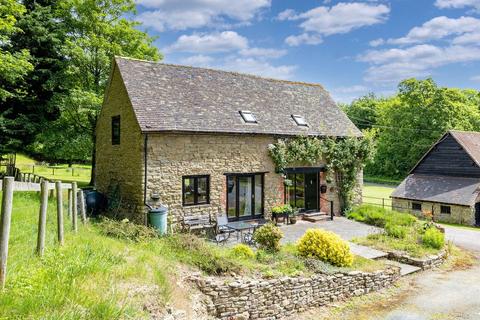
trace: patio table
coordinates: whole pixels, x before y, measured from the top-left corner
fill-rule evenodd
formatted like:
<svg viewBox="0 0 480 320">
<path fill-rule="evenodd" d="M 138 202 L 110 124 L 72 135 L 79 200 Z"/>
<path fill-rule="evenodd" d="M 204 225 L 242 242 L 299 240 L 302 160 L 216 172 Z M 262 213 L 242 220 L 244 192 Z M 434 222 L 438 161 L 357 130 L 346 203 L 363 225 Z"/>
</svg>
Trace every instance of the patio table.
<svg viewBox="0 0 480 320">
<path fill-rule="evenodd" d="M 258 227 L 262 225 L 267 221 L 263 220 L 251 220 L 249 221 L 240 221 L 230 222 L 226 224 L 226 227 L 236 231 L 237 235 L 237 241 L 238 241 L 240 237 L 243 243 L 243 232 L 247 230 L 249 231 Z"/>
</svg>

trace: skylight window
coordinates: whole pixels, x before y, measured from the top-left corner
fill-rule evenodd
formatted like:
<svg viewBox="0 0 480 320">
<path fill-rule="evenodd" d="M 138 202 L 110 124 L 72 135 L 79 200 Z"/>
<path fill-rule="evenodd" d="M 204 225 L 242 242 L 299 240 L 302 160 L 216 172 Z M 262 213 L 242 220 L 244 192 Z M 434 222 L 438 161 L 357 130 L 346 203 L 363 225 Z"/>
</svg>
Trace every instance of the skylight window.
<svg viewBox="0 0 480 320">
<path fill-rule="evenodd" d="M 248 111 L 239 111 L 241 116 L 242 116 L 243 120 L 247 123 L 257 123 L 257 121 L 255 117 L 252 112 Z"/>
<path fill-rule="evenodd" d="M 308 125 L 304 117 L 299 115 L 292 115 L 292 117 L 297 125 L 300 126 L 308 126 Z"/>
</svg>

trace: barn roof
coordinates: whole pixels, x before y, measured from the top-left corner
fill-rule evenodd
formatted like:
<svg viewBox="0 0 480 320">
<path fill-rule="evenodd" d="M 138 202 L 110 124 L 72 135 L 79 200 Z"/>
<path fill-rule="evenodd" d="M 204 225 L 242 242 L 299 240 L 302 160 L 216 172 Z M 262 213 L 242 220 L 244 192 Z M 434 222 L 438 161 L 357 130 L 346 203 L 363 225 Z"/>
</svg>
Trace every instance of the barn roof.
<svg viewBox="0 0 480 320">
<path fill-rule="evenodd" d="M 396 198 L 434 202 L 441 203 L 461 205 L 467 205 L 469 206 L 474 204 L 479 192 L 480 183 L 480 179 L 476 178 L 472 178 L 445 176 L 410 174 L 393 192 L 391 197 Z"/>
<path fill-rule="evenodd" d="M 430 148 L 410 171 L 409 173 L 413 173 L 415 170 L 429 154 L 433 151 L 435 147 L 444 140 L 446 136 L 451 135 L 465 151 L 475 163 L 476 165 L 480 167 L 480 132 L 468 131 L 450 130 L 445 133 L 442 136 L 437 142 L 433 144 Z"/>
<path fill-rule="evenodd" d="M 302 134 L 324 136 L 361 136 L 361 133 L 335 103 L 322 85 L 270 79 L 238 73 L 145 61 L 116 57 L 115 61 L 124 83 L 142 132 L 177 131 L 196 132 L 249 133 L 288 135 L 297 135 Z M 252 112 L 258 123 L 245 123 L 240 114 L 242 110 Z M 302 115 L 309 126 L 298 126 L 291 115 Z"/>
</svg>

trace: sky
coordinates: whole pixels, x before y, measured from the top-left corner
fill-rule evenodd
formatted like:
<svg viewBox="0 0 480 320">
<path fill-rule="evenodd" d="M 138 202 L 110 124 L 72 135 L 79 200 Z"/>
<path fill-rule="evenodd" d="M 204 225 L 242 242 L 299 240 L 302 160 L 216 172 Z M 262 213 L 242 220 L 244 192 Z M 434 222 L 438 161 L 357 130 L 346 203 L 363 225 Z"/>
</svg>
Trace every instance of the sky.
<svg viewBox="0 0 480 320">
<path fill-rule="evenodd" d="M 165 56 L 163 62 L 235 71 L 268 77 L 322 84 L 338 102 L 347 102 L 371 92 L 383 97 L 394 94 L 399 81 L 410 77 L 421 78 L 431 77 L 441 86 L 480 89 L 480 0 L 370 0 L 342 1 L 324 0 L 320 1 L 286 0 L 136 0 L 138 13 L 135 19 L 142 22 L 141 28 L 157 38 L 154 43 Z"/>
</svg>

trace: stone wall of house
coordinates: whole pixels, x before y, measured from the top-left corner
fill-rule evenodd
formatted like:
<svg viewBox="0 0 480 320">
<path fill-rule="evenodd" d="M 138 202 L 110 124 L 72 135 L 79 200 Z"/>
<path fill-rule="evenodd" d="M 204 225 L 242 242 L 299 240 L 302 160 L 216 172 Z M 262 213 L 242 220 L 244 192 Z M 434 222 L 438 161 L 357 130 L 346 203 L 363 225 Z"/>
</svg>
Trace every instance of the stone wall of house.
<svg viewBox="0 0 480 320">
<path fill-rule="evenodd" d="M 283 178 L 275 172 L 275 166 L 268 153 L 268 145 L 275 142 L 275 137 L 266 135 L 201 134 L 189 134 L 159 133 L 149 135 L 148 147 L 147 198 L 154 194 L 160 195 L 160 202 L 168 207 L 174 222 L 179 220 L 183 216 L 202 215 L 208 212 L 213 216 L 226 214 L 226 178 L 225 173 L 246 173 L 265 172 L 264 189 L 264 211 L 265 217 L 269 217 L 273 206 L 284 203 L 284 191 Z M 210 175 L 210 203 L 202 205 L 182 206 L 182 177 L 188 175 Z M 324 181 L 328 183 L 328 192 L 321 196 L 334 201 L 334 213 L 339 214 L 339 207 L 338 192 L 333 181 Z M 330 213 L 329 205 L 322 202 L 322 209 Z M 362 183 L 361 176 L 358 183 Z M 314 166 L 323 164 L 319 163 Z"/>
<path fill-rule="evenodd" d="M 144 210 L 143 205 L 143 137 L 129 101 L 125 87 L 117 70 L 114 70 L 110 85 L 107 89 L 106 99 L 97 122 L 96 135 L 96 184 L 97 190 L 108 195 L 111 201 L 120 202 L 121 207 L 118 213 L 121 217 L 133 218 L 138 222 L 142 222 L 144 216 L 137 214 Z M 112 145 L 111 136 L 111 118 L 120 114 L 120 145 Z"/>
<path fill-rule="evenodd" d="M 290 316 L 296 313 L 305 311 L 310 308 L 330 305 L 353 296 L 357 296 L 388 287 L 400 277 L 399 267 L 390 266 L 386 269 L 372 273 L 353 271 L 355 272 L 328 274 L 317 274 L 310 277 L 285 277 L 277 279 L 248 279 L 244 278 L 226 279 L 211 277 L 195 276 L 190 278 L 210 300 L 207 309 L 212 316 L 222 319 L 279 319 Z"/>
<path fill-rule="evenodd" d="M 163 133 L 149 135 L 148 152 L 148 172 L 147 197 L 154 193 L 159 194 L 161 202 L 169 207 L 170 213 L 178 219 L 184 215 L 192 215 L 209 213 L 213 216 L 226 213 L 226 178 L 225 173 L 246 173 L 265 172 L 264 189 L 264 211 L 267 217 L 273 206 L 283 203 L 284 193 L 283 177 L 275 173 L 274 165 L 268 154 L 268 145 L 274 142 L 274 138 L 266 135 L 184 134 Z M 182 177 L 188 175 L 210 175 L 210 204 L 187 206 L 182 206 Z"/>
<path fill-rule="evenodd" d="M 445 204 L 451 207 L 451 214 L 441 214 L 440 205 L 442 204 L 423 201 L 414 201 L 410 200 L 393 198 L 392 201 L 392 208 L 398 211 L 409 212 L 420 218 L 423 218 L 423 213 L 420 211 L 416 211 L 412 210 L 412 202 L 421 203 L 423 211 L 431 211 L 433 206 L 434 216 L 434 220 L 439 222 L 454 223 L 462 224 L 467 225 L 475 225 L 475 207 Z"/>
</svg>

